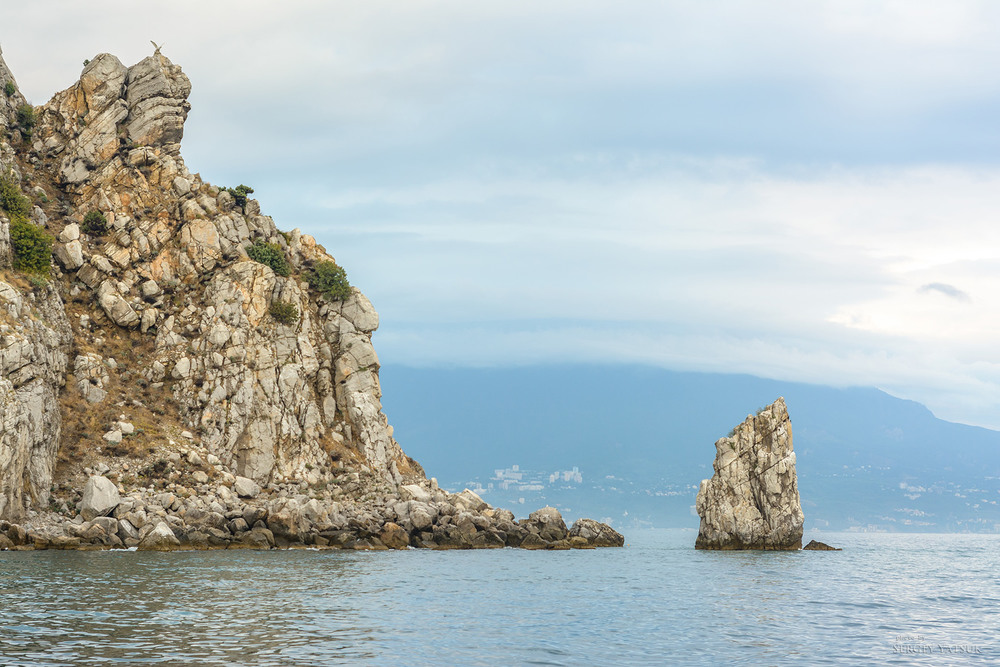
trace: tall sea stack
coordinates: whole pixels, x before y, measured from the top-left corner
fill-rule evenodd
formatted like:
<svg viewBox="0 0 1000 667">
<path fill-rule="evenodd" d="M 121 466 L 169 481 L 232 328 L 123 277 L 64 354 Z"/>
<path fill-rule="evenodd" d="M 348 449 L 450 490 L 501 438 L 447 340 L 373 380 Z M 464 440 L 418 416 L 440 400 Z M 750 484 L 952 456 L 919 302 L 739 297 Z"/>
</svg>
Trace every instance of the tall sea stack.
<svg viewBox="0 0 1000 667">
<path fill-rule="evenodd" d="M 779 397 L 774 403 L 749 416 L 726 437 L 717 440 L 713 478 L 702 481 L 696 498 L 696 508 L 701 520 L 696 545 L 697 549 L 736 550 L 796 550 L 801 548 L 804 517 L 800 503 L 792 442 L 792 429 L 784 399 Z"/>
</svg>

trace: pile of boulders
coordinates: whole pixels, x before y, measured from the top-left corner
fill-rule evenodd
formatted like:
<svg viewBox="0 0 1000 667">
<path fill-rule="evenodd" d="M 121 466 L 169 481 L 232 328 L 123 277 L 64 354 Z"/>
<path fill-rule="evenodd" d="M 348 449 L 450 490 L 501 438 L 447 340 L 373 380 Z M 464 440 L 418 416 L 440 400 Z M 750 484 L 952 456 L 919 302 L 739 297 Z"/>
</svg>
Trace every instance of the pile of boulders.
<svg viewBox="0 0 1000 667">
<path fill-rule="evenodd" d="M 469 489 L 453 494 L 438 488 L 433 481 L 402 486 L 377 500 L 349 498 L 321 498 L 266 491 L 250 479 L 241 477 L 201 495 L 177 486 L 173 491 L 137 490 L 124 496 L 112 481 L 101 475 L 92 475 L 86 483 L 77 514 L 72 518 L 54 513 L 39 514 L 23 526 L 0 521 L 0 548 L 69 549 L 135 548 L 145 550 L 306 547 L 369 550 L 414 548 L 455 549 L 518 547 L 528 549 L 562 549 L 624 546 L 623 536 L 605 524 L 588 519 L 578 520 L 568 529 L 558 509 L 545 507 L 518 521 L 510 511 L 494 508 Z"/>
</svg>

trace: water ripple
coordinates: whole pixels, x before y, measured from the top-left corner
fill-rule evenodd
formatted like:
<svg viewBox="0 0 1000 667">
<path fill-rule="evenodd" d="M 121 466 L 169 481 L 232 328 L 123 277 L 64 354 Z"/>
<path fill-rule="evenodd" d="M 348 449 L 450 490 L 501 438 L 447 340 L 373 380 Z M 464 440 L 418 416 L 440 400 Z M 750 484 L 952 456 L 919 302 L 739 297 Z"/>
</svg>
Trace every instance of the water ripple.
<svg viewBox="0 0 1000 667">
<path fill-rule="evenodd" d="M 825 539 L 846 548 L 836 553 L 748 553 L 694 552 L 690 531 L 650 531 L 634 534 L 627 549 L 565 552 L 478 551 L 363 553 L 320 551 L 142 553 L 138 552 L 0 552 L 0 662 L 5 665 L 143 665 L 530 664 L 534 665 L 643 664 L 962 664 L 995 660 L 1000 596 L 998 536 L 831 535 Z"/>
</svg>

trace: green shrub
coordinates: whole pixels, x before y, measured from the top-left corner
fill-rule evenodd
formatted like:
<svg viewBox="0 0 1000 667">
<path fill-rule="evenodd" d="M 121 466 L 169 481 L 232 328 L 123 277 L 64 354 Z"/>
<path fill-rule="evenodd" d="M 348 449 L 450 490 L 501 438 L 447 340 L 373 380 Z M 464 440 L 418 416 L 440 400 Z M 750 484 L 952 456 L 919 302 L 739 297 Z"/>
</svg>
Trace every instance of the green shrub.
<svg viewBox="0 0 1000 667">
<path fill-rule="evenodd" d="M 294 303 L 278 300 L 274 300 L 269 307 L 269 314 L 277 321 L 282 324 L 289 325 L 295 324 L 299 318 L 298 309 Z"/>
<path fill-rule="evenodd" d="M 250 187 L 242 184 L 234 188 L 225 188 L 234 198 L 235 204 L 245 211 L 245 207 L 248 195 L 253 193 L 255 191 Z"/>
<path fill-rule="evenodd" d="M 12 81 L 6 81 L 4 88 L 6 96 L 9 97 L 13 96 L 16 92 L 16 87 Z"/>
<path fill-rule="evenodd" d="M 316 264 L 306 275 L 306 279 L 312 288 L 334 300 L 343 300 L 351 296 L 351 289 L 344 269 L 332 261 L 323 261 Z"/>
<path fill-rule="evenodd" d="M 18 107 L 17 112 L 17 121 L 22 130 L 25 135 L 30 136 L 37 121 L 36 115 L 33 107 L 27 103 Z"/>
<path fill-rule="evenodd" d="M 12 219 L 18 219 L 25 220 L 30 216 L 31 208 L 31 203 L 29 199 L 21 193 L 20 189 L 16 182 L 11 178 L 0 177 L 0 206 L 9 213 Z"/>
<path fill-rule="evenodd" d="M 14 257 L 14 269 L 24 272 L 47 275 L 51 267 L 51 257 L 53 238 L 38 227 L 22 218 L 13 218 L 10 225 L 10 239 Z"/>
<path fill-rule="evenodd" d="M 280 246 L 260 240 L 259 240 L 247 249 L 248 256 L 255 261 L 267 265 L 279 276 L 286 276 L 290 275 L 291 269 L 285 257 L 284 252 Z"/>
<path fill-rule="evenodd" d="M 97 210 L 92 210 L 85 215 L 82 226 L 82 231 L 89 234 L 100 236 L 107 232 L 107 220 L 103 213 Z"/>
</svg>

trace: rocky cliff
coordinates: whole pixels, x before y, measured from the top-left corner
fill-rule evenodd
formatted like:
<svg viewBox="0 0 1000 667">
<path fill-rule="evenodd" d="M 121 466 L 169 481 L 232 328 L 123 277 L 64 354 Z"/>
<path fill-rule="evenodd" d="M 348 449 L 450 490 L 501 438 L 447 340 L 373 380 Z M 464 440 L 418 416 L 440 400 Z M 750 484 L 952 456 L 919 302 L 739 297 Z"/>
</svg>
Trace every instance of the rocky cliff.
<svg viewBox="0 0 1000 667">
<path fill-rule="evenodd" d="M 772 404 L 751 415 L 728 436 L 717 440 L 713 478 L 702 481 L 696 499 L 696 510 L 701 519 L 696 545 L 700 549 L 743 549 L 788 550 L 801 549 L 804 518 L 800 503 L 792 444 L 792 429 L 784 399 L 780 398 Z"/>
<path fill-rule="evenodd" d="M 370 340 L 379 323 L 377 311 L 357 288 L 334 291 L 311 279 L 336 261 L 309 235 L 281 231 L 246 192 L 214 186 L 188 170 L 179 152 L 192 84 L 180 69 L 158 51 L 129 68 L 107 53 L 86 63 L 79 81 L 37 109 L 28 106 L 0 55 L 0 322 L 0 530 L 49 510 L 32 542 L 60 539 L 98 545 L 137 544 L 166 524 L 180 543 L 217 546 L 241 542 L 255 528 L 254 545 L 319 541 L 377 546 L 390 523 L 417 543 L 483 546 L 519 542 L 513 516 L 501 515 L 506 532 L 497 528 L 493 509 L 475 498 L 444 493 L 403 453 L 380 406 L 379 361 Z M 52 269 L 25 268 L 26 238 L 52 241 Z M 611 538 L 588 523 L 577 530 L 592 536 L 582 544 Z M 84 487 L 97 479 L 104 494 L 86 496 Z M 451 518 L 459 512 L 470 514 L 457 533 Z M 95 510 L 94 497 L 104 498 L 107 505 Z"/>
</svg>

